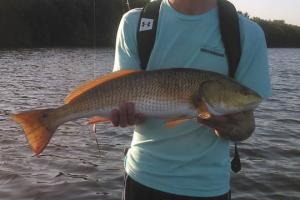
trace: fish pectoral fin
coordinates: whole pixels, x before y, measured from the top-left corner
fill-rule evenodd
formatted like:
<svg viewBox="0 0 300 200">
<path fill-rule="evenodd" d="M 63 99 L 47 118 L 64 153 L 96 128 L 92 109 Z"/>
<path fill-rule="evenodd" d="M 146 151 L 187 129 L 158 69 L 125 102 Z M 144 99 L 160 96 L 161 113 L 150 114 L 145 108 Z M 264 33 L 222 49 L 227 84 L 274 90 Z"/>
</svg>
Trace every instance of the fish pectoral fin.
<svg viewBox="0 0 300 200">
<path fill-rule="evenodd" d="M 209 112 L 203 111 L 201 113 L 200 111 L 198 117 L 200 117 L 202 119 L 207 119 L 211 118 L 211 114 Z"/>
<path fill-rule="evenodd" d="M 165 125 L 166 128 L 173 128 L 181 124 L 182 124 L 187 121 L 193 118 L 191 117 L 185 117 L 187 116 L 179 118 L 174 118 L 166 120 Z"/>
<path fill-rule="evenodd" d="M 97 123 L 101 123 L 111 121 L 111 119 L 98 116 L 94 116 L 94 117 L 89 118 L 87 122 L 84 124 L 88 125 L 92 125 Z"/>
<path fill-rule="evenodd" d="M 203 119 L 209 119 L 211 116 L 210 111 L 209 113 L 208 107 L 203 99 L 199 104 L 198 107 L 199 105 L 198 110 L 198 117 L 202 118 Z"/>
</svg>

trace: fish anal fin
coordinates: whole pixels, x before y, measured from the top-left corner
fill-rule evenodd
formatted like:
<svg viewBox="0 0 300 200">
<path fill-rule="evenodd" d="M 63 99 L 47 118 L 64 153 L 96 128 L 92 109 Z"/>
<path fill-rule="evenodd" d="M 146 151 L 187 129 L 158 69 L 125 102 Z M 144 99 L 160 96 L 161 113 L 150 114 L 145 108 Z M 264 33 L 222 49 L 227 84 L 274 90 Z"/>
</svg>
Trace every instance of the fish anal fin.
<svg viewBox="0 0 300 200">
<path fill-rule="evenodd" d="M 165 125 L 166 128 L 173 128 L 181 124 L 182 124 L 187 121 L 193 118 L 189 117 L 184 116 L 186 117 L 175 118 L 166 120 Z"/>
<path fill-rule="evenodd" d="M 144 72 L 141 70 L 121 70 L 115 72 L 109 73 L 105 75 L 101 76 L 95 80 L 89 81 L 79 86 L 69 93 L 69 95 L 65 98 L 64 103 L 67 104 L 74 101 L 75 100 L 82 94 L 93 88 L 94 88 L 108 81 L 119 78 L 120 77 L 125 76 L 131 74 Z"/>
<path fill-rule="evenodd" d="M 111 119 L 98 116 L 94 116 L 94 117 L 89 118 L 87 122 L 86 121 L 86 125 L 92 125 L 93 124 L 106 122 L 111 121 Z"/>
</svg>

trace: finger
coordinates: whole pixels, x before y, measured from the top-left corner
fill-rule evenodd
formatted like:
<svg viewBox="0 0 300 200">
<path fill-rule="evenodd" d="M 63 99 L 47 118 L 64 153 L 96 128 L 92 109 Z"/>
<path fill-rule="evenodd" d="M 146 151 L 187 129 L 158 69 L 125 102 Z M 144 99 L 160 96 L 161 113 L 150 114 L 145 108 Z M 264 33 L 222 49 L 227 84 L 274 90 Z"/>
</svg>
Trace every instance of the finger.
<svg viewBox="0 0 300 200">
<path fill-rule="evenodd" d="M 111 112 L 111 120 L 113 125 L 117 127 L 118 125 L 119 127 L 120 121 L 120 114 L 118 110 L 117 109 L 113 109 Z"/>
<path fill-rule="evenodd" d="M 127 124 L 130 125 L 134 125 L 135 121 L 135 110 L 134 103 L 128 102 L 130 103 L 126 103 L 127 119 Z"/>
<path fill-rule="evenodd" d="M 219 121 L 224 121 L 228 120 L 228 117 L 226 115 L 222 115 L 218 116 L 214 115 L 213 116 L 212 118 Z"/>
<path fill-rule="evenodd" d="M 209 127 L 214 128 L 215 128 L 215 122 L 213 120 L 209 119 L 205 119 L 198 117 L 197 120 L 198 122 Z"/>
<path fill-rule="evenodd" d="M 198 122 L 212 128 L 219 128 L 221 129 L 228 126 L 229 125 L 231 124 L 227 122 L 229 121 L 228 120 L 222 119 L 222 120 L 215 118 L 213 118 L 205 119 L 201 118 L 196 119 L 198 120 Z"/>
<path fill-rule="evenodd" d="M 225 115 L 224 117 L 233 121 L 240 121 L 247 117 L 248 116 L 249 116 L 253 115 L 253 111 L 243 111 L 245 112 L 241 112 Z"/>
<path fill-rule="evenodd" d="M 127 127 L 128 123 L 127 116 L 127 107 L 126 103 L 124 103 L 119 106 L 120 118 L 120 124 L 119 122 L 120 127 Z"/>
</svg>

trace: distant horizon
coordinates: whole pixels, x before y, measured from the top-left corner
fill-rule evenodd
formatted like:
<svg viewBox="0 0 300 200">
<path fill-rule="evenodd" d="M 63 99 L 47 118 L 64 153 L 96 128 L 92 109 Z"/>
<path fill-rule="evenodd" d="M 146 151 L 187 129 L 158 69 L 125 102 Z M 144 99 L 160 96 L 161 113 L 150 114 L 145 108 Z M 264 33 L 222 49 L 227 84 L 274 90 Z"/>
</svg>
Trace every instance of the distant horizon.
<svg viewBox="0 0 300 200">
<path fill-rule="evenodd" d="M 300 1 L 290 0 L 284 0 L 286 1 L 278 0 L 228 0 L 230 1 L 236 6 L 237 10 L 241 11 L 242 12 L 246 12 L 250 15 L 251 19 L 253 17 L 258 17 L 262 19 L 269 20 L 283 20 L 286 22 L 284 23 L 300 26 L 300 14 L 299 10 L 300 6 Z"/>
</svg>

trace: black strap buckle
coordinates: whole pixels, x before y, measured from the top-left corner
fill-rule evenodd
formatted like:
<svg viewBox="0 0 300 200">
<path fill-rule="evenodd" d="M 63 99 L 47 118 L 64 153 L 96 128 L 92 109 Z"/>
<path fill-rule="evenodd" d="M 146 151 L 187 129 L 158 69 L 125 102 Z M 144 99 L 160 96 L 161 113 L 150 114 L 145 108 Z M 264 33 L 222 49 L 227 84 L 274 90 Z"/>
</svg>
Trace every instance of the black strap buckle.
<svg viewBox="0 0 300 200">
<path fill-rule="evenodd" d="M 240 158 L 238 150 L 237 143 L 235 143 L 235 150 L 234 157 L 231 162 L 231 168 L 233 172 L 238 173 L 242 168 L 240 160 Z"/>
</svg>

